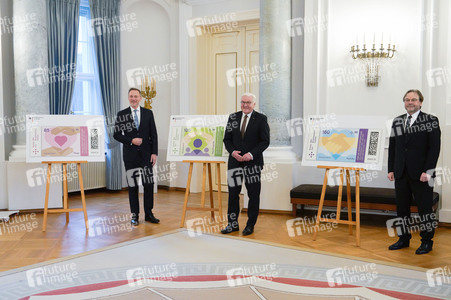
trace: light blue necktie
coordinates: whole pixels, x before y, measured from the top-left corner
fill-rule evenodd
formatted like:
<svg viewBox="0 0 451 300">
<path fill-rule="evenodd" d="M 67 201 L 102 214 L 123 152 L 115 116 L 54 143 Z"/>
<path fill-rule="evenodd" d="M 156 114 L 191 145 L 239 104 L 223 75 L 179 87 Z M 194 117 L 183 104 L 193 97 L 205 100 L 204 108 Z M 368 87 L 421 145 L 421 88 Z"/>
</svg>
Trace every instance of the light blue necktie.
<svg viewBox="0 0 451 300">
<path fill-rule="evenodd" d="M 135 109 L 134 112 L 134 119 L 135 125 L 137 129 L 138 131 L 139 129 L 139 122 L 137 114 L 137 109 Z"/>
</svg>

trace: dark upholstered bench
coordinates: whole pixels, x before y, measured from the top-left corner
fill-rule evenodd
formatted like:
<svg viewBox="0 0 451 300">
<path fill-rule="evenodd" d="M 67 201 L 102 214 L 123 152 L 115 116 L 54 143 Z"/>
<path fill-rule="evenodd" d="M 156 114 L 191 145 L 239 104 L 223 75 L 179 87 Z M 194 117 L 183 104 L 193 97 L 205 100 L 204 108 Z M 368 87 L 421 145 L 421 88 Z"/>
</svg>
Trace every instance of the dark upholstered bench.
<svg viewBox="0 0 451 300">
<path fill-rule="evenodd" d="M 360 187 L 360 208 L 362 209 L 396 211 L 395 193 L 395 189 L 386 188 Z M 293 206 L 293 216 L 296 217 L 296 212 L 297 204 L 302 204 L 301 209 L 303 209 L 304 205 L 314 205 L 318 206 L 321 197 L 322 185 L 307 184 L 303 184 L 293 188 L 290 192 L 291 202 Z M 338 186 L 327 186 L 325 197 L 324 206 L 337 207 Z M 346 185 L 344 185 L 342 195 L 342 206 L 347 208 L 347 198 Z M 433 201 L 434 205 L 433 207 L 435 211 L 437 207 L 439 199 L 439 193 L 434 192 Z M 355 187 L 351 186 L 351 195 L 352 207 L 355 208 Z M 417 212 L 417 208 L 415 203 L 413 200 L 411 211 L 413 212 Z"/>
</svg>

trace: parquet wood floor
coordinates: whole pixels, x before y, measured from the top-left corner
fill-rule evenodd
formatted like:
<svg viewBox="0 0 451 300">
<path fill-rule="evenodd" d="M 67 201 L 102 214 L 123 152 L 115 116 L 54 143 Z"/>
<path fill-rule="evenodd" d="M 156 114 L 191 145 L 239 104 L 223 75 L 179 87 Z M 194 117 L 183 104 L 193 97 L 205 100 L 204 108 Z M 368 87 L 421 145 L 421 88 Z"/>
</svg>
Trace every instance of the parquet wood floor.
<svg viewBox="0 0 451 300">
<path fill-rule="evenodd" d="M 65 214 L 49 214 L 47 232 L 41 232 L 43 212 L 23 213 L 10 220 L 15 220 L 15 224 L 0 223 L 0 272 L 49 260 L 79 253 L 179 228 L 185 192 L 160 189 L 155 196 L 154 214 L 161 220 L 160 224 L 152 224 L 144 221 L 144 213 L 140 215 L 140 226 L 132 228 L 129 224 L 128 191 L 112 192 L 101 190 L 86 192 L 88 216 L 91 221 L 97 218 L 103 218 L 106 228 L 93 228 L 91 233 L 86 232 L 82 212 L 70 213 L 70 222 L 65 224 Z M 419 234 L 414 232 L 410 248 L 390 252 L 386 247 L 397 240 L 387 234 L 386 221 L 393 216 L 386 216 L 361 214 L 361 247 L 355 247 L 355 236 L 348 235 L 347 225 L 340 225 L 336 228 L 326 228 L 319 233 L 316 241 L 312 241 L 311 221 L 315 215 L 315 211 L 307 211 L 304 215 L 307 225 L 305 229 L 301 226 L 293 227 L 290 223 L 292 218 L 291 214 L 277 214 L 261 213 L 253 235 L 246 237 L 255 240 L 324 251 L 334 254 L 350 255 L 366 259 L 372 259 L 420 267 L 429 269 L 447 266 L 451 267 L 451 226 L 441 223 L 436 232 L 433 252 L 425 255 L 415 255 L 415 250 L 420 244 Z M 188 211 L 186 219 L 194 229 L 217 233 L 223 225 L 209 224 L 209 212 Z M 70 207 L 82 207 L 79 192 L 69 196 Z M 190 206 L 200 202 L 200 194 L 190 194 Z M 245 212 L 239 219 L 241 230 L 244 229 L 247 217 Z M 227 193 L 223 193 L 223 207 L 227 209 Z M 241 236 L 241 232 L 233 232 L 231 236 Z M 225 220 L 224 216 L 219 216 L 218 221 Z"/>
</svg>

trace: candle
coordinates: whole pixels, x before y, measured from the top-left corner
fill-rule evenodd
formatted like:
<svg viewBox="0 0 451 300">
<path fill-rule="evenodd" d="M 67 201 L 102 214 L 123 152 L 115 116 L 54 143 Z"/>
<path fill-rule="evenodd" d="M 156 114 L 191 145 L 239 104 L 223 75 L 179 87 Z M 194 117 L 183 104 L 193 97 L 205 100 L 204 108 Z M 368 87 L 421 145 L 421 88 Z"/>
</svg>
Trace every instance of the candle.
<svg viewBox="0 0 451 300">
<path fill-rule="evenodd" d="M 373 39 L 373 44 L 375 44 L 375 34 L 374 32 Z"/>
<path fill-rule="evenodd" d="M 147 89 L 148 86 L 148 77 L 146 74 L 145 79 L 145 85 Z"/>
<path fill-rule="evenodd" d="M 152 77 L 151 78 L 151 90 L 154 91 L 155 91 L 156 85 L 155 79 Z"/>
<path fill-rule="evenodd" d="M 381 35 L 381 44 L 383 44 L 383 32 Z"/>
<path fill-rule="evenodd" d="M 365 38 L 365 34 L 363 34 L 363 44 L 366 44 Z"/>
</svg>

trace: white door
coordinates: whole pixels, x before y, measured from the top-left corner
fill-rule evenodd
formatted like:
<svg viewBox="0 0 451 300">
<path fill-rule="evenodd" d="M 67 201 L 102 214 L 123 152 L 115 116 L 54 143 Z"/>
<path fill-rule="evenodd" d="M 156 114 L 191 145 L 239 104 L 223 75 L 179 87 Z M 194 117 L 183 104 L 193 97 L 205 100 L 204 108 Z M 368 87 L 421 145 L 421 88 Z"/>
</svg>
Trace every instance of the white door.
<svg viewBox="0 0 451 300">
<path fill-rule="evenodd" d="M 198 50 L 198 59 L 202 61 L 206 55 L 207 62 L 201 61 L 197 64 L 203 67 L 199 71 L 197 76 L 204 76 L 206 80 L 198 85 L 198 89 L 203 89 L 199 94 L 206 98 L 206 102 L 214 103 L 213 107 L 209 107 L 209 111 L 204 110 L 207 114 L 226 115 L 240 110 L 240 98 L 243 93 L 248 92 L 254 93 L 258 97 L 258 93 L 259 85 L 258 81 L 249 81 L 244 74 L 249 70 L 258 69 L 259 61 L 259 32 L 258 23 L 254 23 L 246 26 L 242 26 L 231 32 L 215 33 L 208 36 L 205 40 L 201 41 L 201 45 L 204 49 L 208 49 L 204 55 L 199 56 L 202 50 Z M 221 165 L 221 190 L 227 192 L 227 169 L 226 165 Z M 213 190 L 218 190 L 218 184 L 215 171 L 214 174 Z M 204 69 L 207 74 L 202 74 Z M 258 101 L 256 109 L 258 110 Z"/>
</svg>

